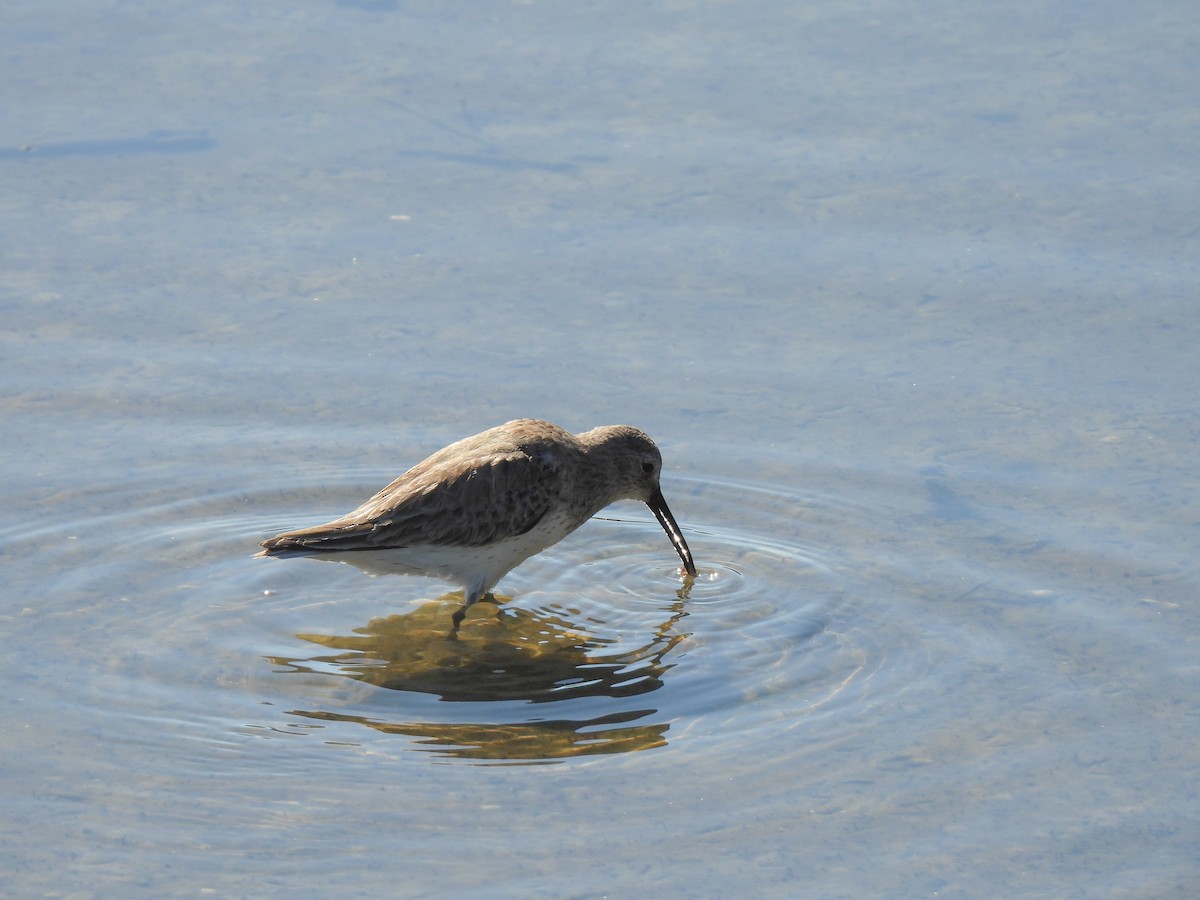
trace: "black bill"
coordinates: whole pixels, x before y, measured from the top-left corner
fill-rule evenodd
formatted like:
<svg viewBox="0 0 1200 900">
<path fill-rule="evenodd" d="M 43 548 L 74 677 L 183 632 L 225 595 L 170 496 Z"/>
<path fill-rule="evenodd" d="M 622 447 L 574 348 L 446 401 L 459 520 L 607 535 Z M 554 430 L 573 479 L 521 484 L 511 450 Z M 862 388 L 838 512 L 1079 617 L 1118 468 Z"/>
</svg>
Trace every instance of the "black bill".
<svg viewBox="0 0 1200 900">
<path fill-rule="evenodd" d="M 647 500 L 647 504 L 653 512 L 670 539 L 675 549 L 683 562 L 684 568 L 688 575 L 695 577 L 696 571 L 691 552 L 675 520 L 668 507 L 660 488 Z"/>
</svg>

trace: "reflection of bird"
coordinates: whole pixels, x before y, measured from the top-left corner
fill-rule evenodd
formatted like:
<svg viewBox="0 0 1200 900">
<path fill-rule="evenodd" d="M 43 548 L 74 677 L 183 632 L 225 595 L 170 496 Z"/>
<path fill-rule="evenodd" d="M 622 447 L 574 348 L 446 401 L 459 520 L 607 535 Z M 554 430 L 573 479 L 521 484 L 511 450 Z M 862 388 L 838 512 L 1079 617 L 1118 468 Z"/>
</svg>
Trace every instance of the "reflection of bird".
<svg viewBox="0 0 1200 900">
<path fill-rule="evenodd" d="M 625 625 L 620 641 L 603 634 L 607 624 L 594 615 L 576 616 L 569 610 L 510 610 L 509 614 L 480 620 L 458 640 L 443 647 L 431 647 L 431 637 L 444 633 L 447 610 L 461 606 L 461 593 L 456 591 L 402 613 L 376 618 L 346 634 L 301 633 L 295 636 L 322 649 L 313 656 L 271 657 L 272 662 L 294 672 L 343 676 L 384 689 L 432 694 L 445 701 L 495 701 L 554 702 L 583 697 L 632 697 L 659 689 L 669 668 L 663 658 L 688 637 L 673 626 L 685 616 L 686 585 L 678 589 L 676 599 L 664 607 L 667 616 L 644 634 L 638 633 L 646 621 L 643 617 L 632 635 Z"/>
<path fill-rule="evenodd" d="M 520 418 L 449 445 L 418 464 L 356 509 L 324 525 L 287 532 L 262 542 L 264 556 L 359 554 L 369 551 L 381 569 L 444 578 L 464 587 L 465 604 L 452 615 L 456 631 L 470 605 L 486 595 L 504 574 L 531 556 L 556 543 L 604 507 L 620 499 L 642 500 L 651 508 L 673 544 L 688 575 L 696 575 L 693 557 L 660 491 L 661 454 L 647 434 L 629 426 L 605 426 L 575 435 L 547 422 Z"/>
</svg>

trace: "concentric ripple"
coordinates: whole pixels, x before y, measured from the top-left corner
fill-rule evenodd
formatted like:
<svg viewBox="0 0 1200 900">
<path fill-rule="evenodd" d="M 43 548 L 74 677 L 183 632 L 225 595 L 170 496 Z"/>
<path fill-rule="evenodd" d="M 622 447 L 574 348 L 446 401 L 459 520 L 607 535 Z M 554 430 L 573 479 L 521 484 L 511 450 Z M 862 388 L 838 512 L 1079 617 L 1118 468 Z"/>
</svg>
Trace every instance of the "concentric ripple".
<svg viewBox="0 0 1200 900">
<path fill-rule="evenodd" d="M 369 577 L 350 566 L 311 559 L 251 559 L 257 540 L 280 525 L 295 524 L 294 492 L 225 492 L 154 504 L 104 519 L 138 554 L 113 556 L 87 523 L 73 522 L 70 551 L 82 563 L 63 575 L 65 594 L 101 596 L 113 650 L 128 661 L 105 679 L 134 678 L 129 694 L 238 690 L 261 698 L 253 716 L 238 715 L 235 731 L 262 736 L 313 736 L 342 744 L 408 737 L 401 746 L 452 759 L 524 763 L 660 747 L 687 736 L 742 741 L 785 716 L 798 718 L 852 709 L 887 660 L 845 589 L 845 565 L 833 549 L 854 512 L 835 502 L 737 482 L 688 482 L 670 489 L 699 570 L 693 579 L 683 575 L 668 539 L 642 506 L 618 505 L 506 576 L 497 602 L 473 606 L 456 640 L 449 638 L 450 616 L 462 597 L 437 581 L 399 576 Z M 312 493 L 330 506 L 366 493 L 378 478 L 367 475 Z M 220 697 L 197 701 L 219 710 Z"/>
</svg>

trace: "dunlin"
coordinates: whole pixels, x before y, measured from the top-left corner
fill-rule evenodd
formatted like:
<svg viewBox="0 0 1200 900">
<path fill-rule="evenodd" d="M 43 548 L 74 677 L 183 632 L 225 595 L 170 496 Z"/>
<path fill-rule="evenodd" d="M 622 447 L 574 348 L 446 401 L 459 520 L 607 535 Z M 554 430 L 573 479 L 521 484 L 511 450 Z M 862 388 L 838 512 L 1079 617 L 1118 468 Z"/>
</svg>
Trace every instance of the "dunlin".
<svg viewBox="0 0 1200 900">
<path fill-rule="evenodd" d="M 261 556 L 321 555 L 327 558 L 370 553 L 375 569 L 443 578 L 464 587 L 465 604 L 452 615 L 455 633 L 469 607 L 490 592 L 500 578 L 523 561 L 562 539 L 607 505 L 622 499 L 645 501 L 669 537 L 689 576 L 697 574 L 691 553 L 660 490 L 661 454 L 647 434 L 630 426 L 603 426 L 575 435 L 548 422 L 520 418 L 449 445 L 412 468 L 353 511 L 326 524 L 287 532 L 262 542 Z"/>
</svg>

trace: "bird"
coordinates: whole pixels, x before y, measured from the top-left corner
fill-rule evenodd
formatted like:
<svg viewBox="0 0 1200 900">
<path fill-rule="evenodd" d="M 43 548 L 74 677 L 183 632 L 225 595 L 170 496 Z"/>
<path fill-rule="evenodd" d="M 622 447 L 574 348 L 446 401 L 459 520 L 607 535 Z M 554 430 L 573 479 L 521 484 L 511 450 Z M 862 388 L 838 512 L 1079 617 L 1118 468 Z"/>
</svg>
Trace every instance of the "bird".
<svg viewBox="0 0 1200 900">
<path fill-rule="evenodd" d="M 369 553 L 371 570 L 438 577 L 464 588 L 464 603 L 453 614 L 451 636 L 455 636 L 469 608 L 492 591 L 501 578 L 525 560 L 563 539 L 603 508 L 621 499 L 645 502 L 667 534 L 689 577 L 697 576 L 692 554 L 659 486 L 663 458 L 648 434 L 629 425 L 602 426 L 576 434 L 538 419 L 515 419 L 444 447 L 410 469 L 352 511 L 325 524 L 281 533 L 261 542 L 258 557 L 315 556 L 359 560 Z"/>
</svg>

